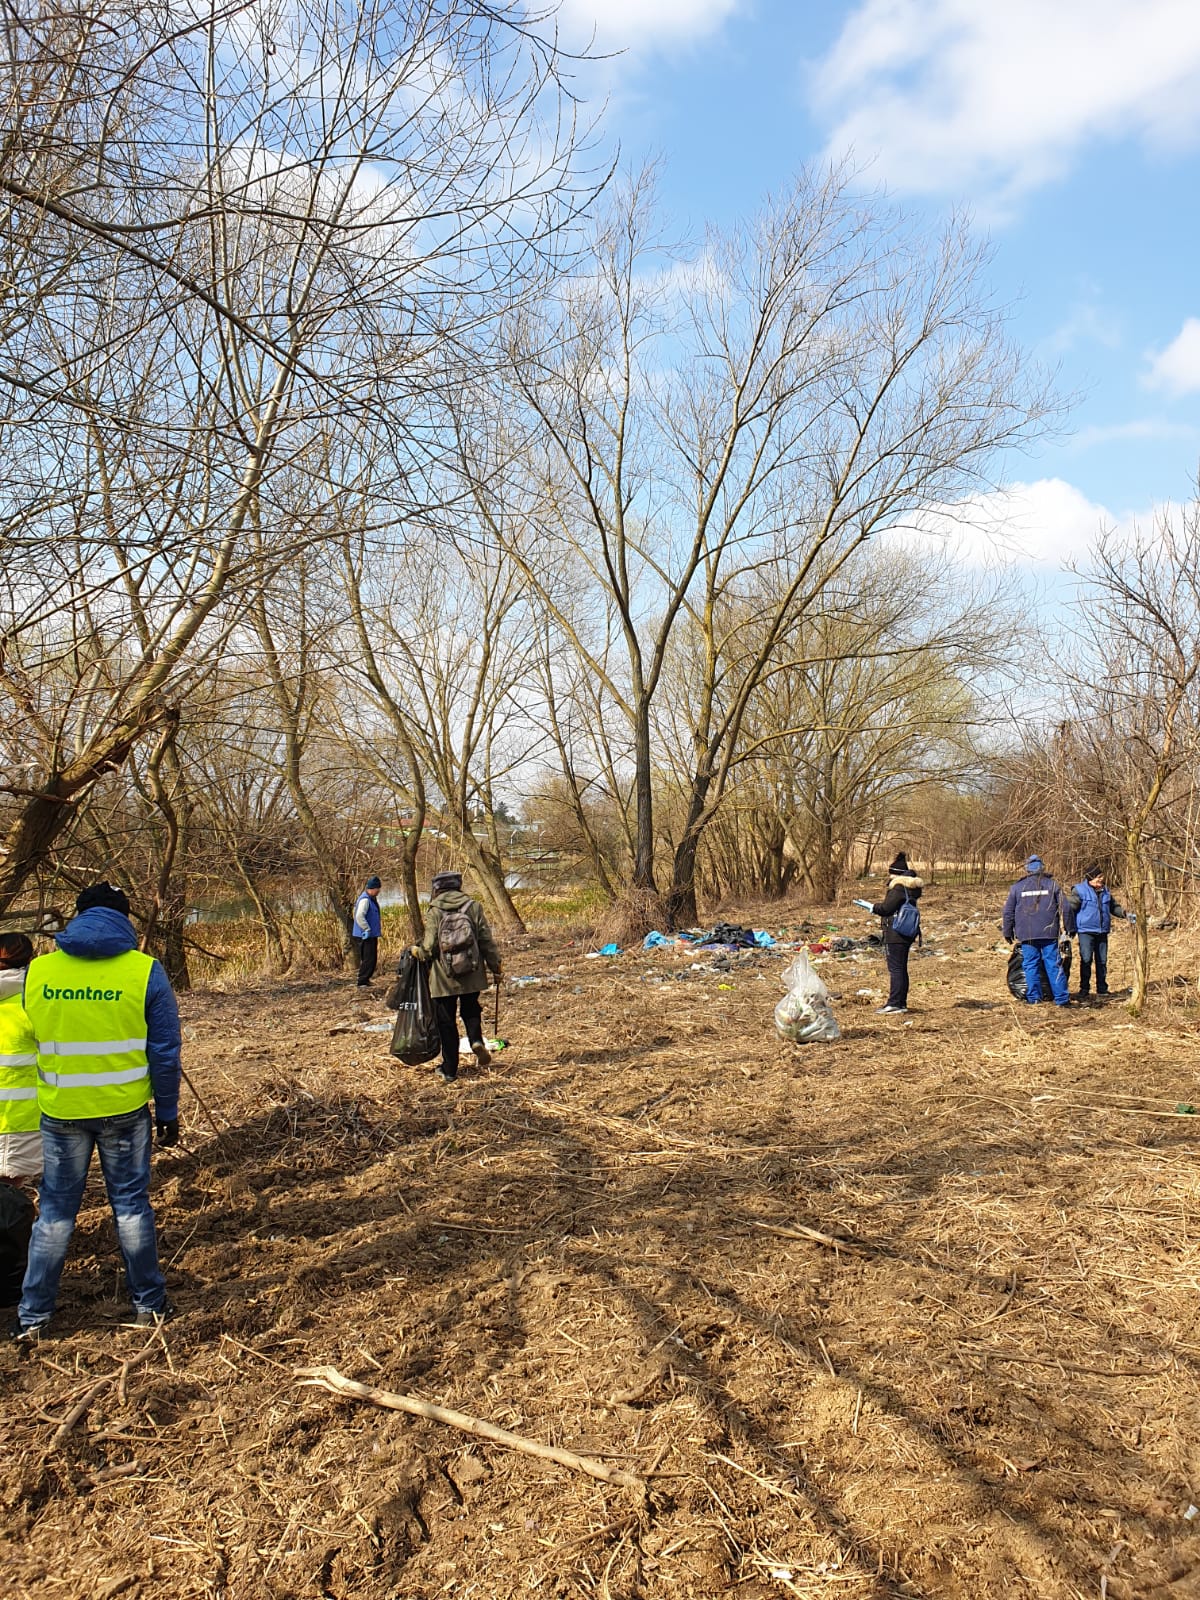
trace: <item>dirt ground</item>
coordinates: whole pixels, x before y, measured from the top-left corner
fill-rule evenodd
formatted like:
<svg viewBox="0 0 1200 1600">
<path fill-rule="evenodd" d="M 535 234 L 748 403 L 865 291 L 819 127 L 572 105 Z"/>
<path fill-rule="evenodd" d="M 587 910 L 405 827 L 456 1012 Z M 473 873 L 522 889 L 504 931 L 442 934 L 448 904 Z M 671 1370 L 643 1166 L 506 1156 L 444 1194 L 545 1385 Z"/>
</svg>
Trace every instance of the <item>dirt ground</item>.
<svg viewBox="0 0 1200 1600">
<path fill-rule="evenodd" d="M 833 1045 L 782 1046 L 771 1028 L 784 958 L 759 953 L 716 969 L 697 952 L 644 952 L 593 961 L 564 939 L 530 937 L 510 952 L 502 1001 L 503 1054 L 453 1089 L 389 1057 L 381 985 L 365 1000 L 339 975 L 184 996 L 185 1065 L 211 1116 L 184 1090 L 185 1149 L 156 1157 L 155 1197 L 176 1320 L 158 1337 L 123 1327 L 119 1259 L 101 1190 L 89 1188 L 51 1337 L 29 1354 L 0 1350 L 0 1591 L 35 1598 L 218 1597 L 705 1597 L 1173 1597 L 1200 1596 L 1200 1418 L 1195 1116 L 1175 1107 L 1200 1099 L 1196 959 L 1179 935 L 1158 936 L 1156 999 L 1136 1026 L 1117 1003 L 1065 1012 L 1010 1001 L 996 944 L 999 894 L 931 891 L 908 1017 L 880 1018 L 881 955 L 823 960 L 844 1037 Z M 303 1382 L 296 1370 L 321 1365 L 378 1388 L 428 1400 L 637 1476 L 631 1488 Z M 851 910 L 833 922 L 861 934 L 867 921 Z"/>
</svg>

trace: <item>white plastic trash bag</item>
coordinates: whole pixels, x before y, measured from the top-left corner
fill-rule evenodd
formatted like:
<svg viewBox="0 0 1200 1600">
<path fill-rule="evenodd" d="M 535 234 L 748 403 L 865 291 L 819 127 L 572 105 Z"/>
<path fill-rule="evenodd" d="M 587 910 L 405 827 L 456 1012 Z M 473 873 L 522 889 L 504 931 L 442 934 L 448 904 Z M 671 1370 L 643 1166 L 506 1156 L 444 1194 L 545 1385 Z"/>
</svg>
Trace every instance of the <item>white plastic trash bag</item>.
<svg viewBox="0 0 1200 1600">
<path fill-rule="evenodd" d="M 788 991 L 775 1008 L 775 1025 L 779 1036 L 787 1042 L 800 1043 L 838 1040 L 840 1031 L 830 1005 L 828 990 L 813 968 L 807 952 L 803 950 L 785 970 L 782 977 Z"/>
</svg>

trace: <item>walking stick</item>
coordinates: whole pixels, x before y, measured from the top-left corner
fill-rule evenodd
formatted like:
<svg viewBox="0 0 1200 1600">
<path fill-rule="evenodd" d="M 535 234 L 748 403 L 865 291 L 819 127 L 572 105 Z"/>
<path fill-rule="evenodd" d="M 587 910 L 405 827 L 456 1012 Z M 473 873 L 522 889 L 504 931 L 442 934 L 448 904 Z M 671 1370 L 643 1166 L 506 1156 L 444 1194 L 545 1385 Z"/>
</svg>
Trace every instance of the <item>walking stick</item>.
<svg viewBox="0 0 1200 1600">
<path fill-rule="evenodd" d="M 495 977 L 494 1020 L 494 1027 L 493 1038 L 499 1038 L 499 1015 L 500 993 L 500 978 L 498 974 Z"/>
</svg>

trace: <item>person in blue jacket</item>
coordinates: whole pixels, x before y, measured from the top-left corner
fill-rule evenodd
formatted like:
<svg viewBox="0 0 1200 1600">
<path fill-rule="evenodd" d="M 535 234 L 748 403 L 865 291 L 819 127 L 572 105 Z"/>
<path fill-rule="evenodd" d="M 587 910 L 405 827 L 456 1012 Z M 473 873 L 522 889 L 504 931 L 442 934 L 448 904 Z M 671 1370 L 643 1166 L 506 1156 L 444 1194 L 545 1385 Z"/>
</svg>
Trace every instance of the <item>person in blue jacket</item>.
<svg viewBox="0 0 1200 1600">
<path fill-rule="evenodd" d="M 357 987 L 369 986 L 376 970 L 381 929 L 381 911 L 378 903 L 381 881 L 378 876 L 372 875 L 368 879 L 356 902 L 353 915 L 352 937 L 358 958 Z"/>
<path fill-rule="evenodd" d="M 1038 1004 L 1042 997 L 1042 976 L 1044 972 L 1056 1006 L 1064 1008 L 1070 1005 L 1068 980 L 1063 969 L 1058 947 L 1064 905 L 1070 906 L 1070 902 L 1052 876 L 1048 875 L 1040 857 L 1032 854 L 1025 863 L 1025 875 L 1010 888 L 1003 912 L 1002 929 L 1005 940 L 1020 942 L 1026 983 L 1026 1002 Z"/>
<path fill-rule="evenodd" d="M 1082 999 L 1090 996 L 1093 961 L 1095 966 L 1096 996 L 1108 996 L 1107 977 L 1108 939 L 1114 917 L 1134 922 L 1136 918 L 1119 905 L 1106 885 L 1106 874 L 1097 867 L 1089 867 L 1085 873 L 1082 881 L 1074 886 L 1074 897 L 1078 904 L 1070 906 L 1064 918 L 1067 933 L 1078 936 L 1080 969 L 1078 996 Z"/>
<path fill-rule="evenodd" d="M 76 900 L 77 914 L 56 937 L 56 952 L 35 958 L 26 971 L 22 1002 L 37 1049 L 37 1087 L 44 1160 L 39 1215 L 34 1225 L 13 1338 L 36 1341 L 55 1311 L 60 1279 L 94 1152 L 98 1154 L 138 1326 L 154 1327 L 174 1315 L 159 1261 L 154 1214 L 149 1199 L 152 1133 L 162 1148 L 178 1145 L 181 1038 L 176 998 L 161 963 L 139 950 L 126 893 L 105 881 L 85 888 Z"/>
</svg>

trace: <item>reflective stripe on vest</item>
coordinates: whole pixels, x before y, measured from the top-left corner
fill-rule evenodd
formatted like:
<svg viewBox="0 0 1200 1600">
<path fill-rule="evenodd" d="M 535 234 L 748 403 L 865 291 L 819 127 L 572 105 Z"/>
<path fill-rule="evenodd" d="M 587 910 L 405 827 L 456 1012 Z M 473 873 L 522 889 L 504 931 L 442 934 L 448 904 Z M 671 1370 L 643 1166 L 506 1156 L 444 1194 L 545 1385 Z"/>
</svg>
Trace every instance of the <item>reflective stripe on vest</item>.
<svg viewBox="0 0 1200 1600">
<path fill-rule="evenodd" d="M 38 1042 L 38 1104 L 43 1113 L 66 1121 L 115 1116 L 142 1107 L 151 1097 L 151 1088 L 146 1050 L 145 997 L 154 958 L 133 950 L 108 959 L 90 960 L 57 952 L 31 962 L 25 986 L 25 1005 Z"/>
<path fill-rule="evenodd" d="M 40 1123 L 36 1084 L 36 1041 L 18 991 L 0 1000 L 0 1134 L 37 1132 Z"/>
</svg>

